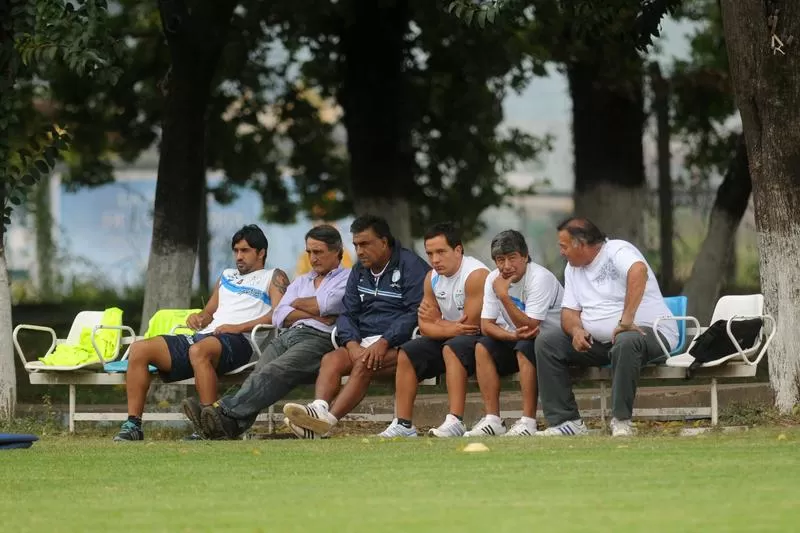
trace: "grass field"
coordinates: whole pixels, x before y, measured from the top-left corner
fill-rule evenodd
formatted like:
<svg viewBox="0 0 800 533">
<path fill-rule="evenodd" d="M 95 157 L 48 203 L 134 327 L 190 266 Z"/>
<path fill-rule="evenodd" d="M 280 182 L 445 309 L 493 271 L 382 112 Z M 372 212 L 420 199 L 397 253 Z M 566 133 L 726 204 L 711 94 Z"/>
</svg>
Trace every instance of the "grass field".
<svg viewBox="0 0 800 533">
<path fill-rule="evenodd" d="M 800 429 L 773 429 L 694 437 L 643 437 L 621 441 L 600 437 L 549 440 L 496 438 L 484 440 L 491 451 L 480 453 L 461 452 L 466 440 L 434 440 L 426 438 L 402 441 L 354 437 L 317 442 L 285 440 L 221 442 L 184 442 L 156 441 L 120 444 L 94 438 L 46 438 L 27 450 L 0 452 L 0 530 L 12 532 L 45 531 L 313 531 L 381 532 L 546 531 L 632 531 L 784 532 L 797 530 L 800 519 Z"/>
</svg>

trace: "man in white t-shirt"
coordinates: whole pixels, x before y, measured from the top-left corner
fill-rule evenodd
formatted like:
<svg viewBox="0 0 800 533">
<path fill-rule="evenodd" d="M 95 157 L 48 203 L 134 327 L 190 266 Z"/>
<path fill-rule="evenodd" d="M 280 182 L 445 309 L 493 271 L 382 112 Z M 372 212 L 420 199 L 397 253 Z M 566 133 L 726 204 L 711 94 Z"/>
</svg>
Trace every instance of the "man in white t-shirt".
<svg viewBox="0 0 800 533">
<path fill-rule="evenodd" d="M 481 317 L 481 328 L 484 336 L 479 340 L 474 353 L 474 368 L 484 403 L 485 415 L 465 436 L 469 437 L 490 435 L 531 436 L 536 433 L 537 380 L 535 362 L 534 341 L 540 332 L 560 329 L 560 311 L 563 294 L 562 286 L 551 272 L 531 260 L 526 242 L 520 231 L 506 230 L 497 235 L 491 242 L 491 255 L 497 267 L 486 279 Z M 500 377 L 516 373 L 520 373 L 520 384 L 523 400 L 522 417 L 508 430 L 499 415 Z"/>
<path fill-rule="evenodd" d="M 149 366 L 155 366 L 164 382 L 179 381 L 194 377 L 199 399 L 191 398 L 183 402 L 182 409 L 194 426 L 196 436 L 201 434 L 200 414 L 203 407 L 214 403 L 217 398 L 217 375 L 222 375 L 248 363 L 253 353 L 252 345 L 246 336 L 257 324 L 271 324 L 272 310 L 280 301 L 288 285 L 288 276 L 280 269 L 264 269 L 269 241 L 257 225 L 247 225 L 233 235 L 231 245 L 237 268 L 224 270 L 210 298 L 202 311 L 187 317 L 187 326 L 198 332 L 193 335 L 164 335 L 136 342 L 131 345 L 126 381 L 128 415 L 114 441 L 135 441 L 144 439 L 141 419 L 150 382 Z"/>
<path fill-rule="evenodd" d="M 562 305 L 561 331 L 552 331 L 542 334 L 535 345 L 540 394 L 545 417 L 550 427 L 536 435 L 553 436 L 586 434 L 587 430 L 580 417 L 571 386 L 568 366 L 612 366 L 612 413 L 611 428 L 613 436 L 632 436 L 631 416 L 641 367 L 664 356 L 652 328 L 657 317 L 672 316 L 663 299 L 656 277 L 641 252 L 634 245 L 622 240 L 608 240 L 595 224 L 584 218 L 570 218 L 558 226 L 558 237 L 561 254 L 569 261 L 565 271 L 565 292 Z M 679 338 L 675 323 L 667 320 L 658 332 L 665 344 L 674 349 Z"/>
</svg>

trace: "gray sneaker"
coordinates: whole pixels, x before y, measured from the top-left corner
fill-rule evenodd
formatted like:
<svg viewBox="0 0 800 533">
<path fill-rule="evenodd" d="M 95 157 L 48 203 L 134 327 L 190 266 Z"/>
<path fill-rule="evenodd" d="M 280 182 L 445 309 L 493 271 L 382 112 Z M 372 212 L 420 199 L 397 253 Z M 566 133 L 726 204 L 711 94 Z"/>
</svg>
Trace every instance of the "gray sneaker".
<svg viewBox="0 0 800 533">
<path fill-rule="evenodd" d="M 112 440 L 117 442 L 140 441 L 144 440 L 144 434 L 141 427 L 130 420 L 126 420 L 122 425 L 120 431 Z"/>
</svg>

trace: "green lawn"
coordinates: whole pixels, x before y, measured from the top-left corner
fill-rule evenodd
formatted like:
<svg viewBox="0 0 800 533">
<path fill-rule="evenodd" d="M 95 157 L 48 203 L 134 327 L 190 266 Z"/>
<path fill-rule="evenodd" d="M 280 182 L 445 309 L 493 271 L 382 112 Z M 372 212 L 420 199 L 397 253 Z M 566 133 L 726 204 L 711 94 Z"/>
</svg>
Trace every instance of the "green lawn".
<svg viewBox="0 0 800 533">
<path fill-rule="evenodd" d="M 283 440 L 223 442 L 151 442 L 122 444 L 90 438 L 47 438 L 28 450 L 0 452 L 0 522 L 3 531 L 316 531 L 379 532 L 388 531 L 483 531 L 496 532 L 649 531 L 794 531 L 800 521 L 800 429 L 761 429 L 738 434 L 691 437 L 642 437 L 623 441 L 602 437 L 563 439 L 487 439 L 488 453 L 461 452 L 466 440 L 431 440 L 385 441 L 352 437 L 318 442 Z"/>
</svg>

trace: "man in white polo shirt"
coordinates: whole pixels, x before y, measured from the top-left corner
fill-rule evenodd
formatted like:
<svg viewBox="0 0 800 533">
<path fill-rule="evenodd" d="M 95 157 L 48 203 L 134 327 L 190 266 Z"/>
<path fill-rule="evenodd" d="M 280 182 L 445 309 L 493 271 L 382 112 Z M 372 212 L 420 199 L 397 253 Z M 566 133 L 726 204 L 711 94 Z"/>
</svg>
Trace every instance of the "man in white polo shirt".
<svg viewBox="0 0 800 533">
<path fill-rule="evenodd" d="M 610 364 L 612 369 L 612 413 L 611 428 L 613 436 L 632 436 L 631 416 L 641 367 L 663 356 L 652 327 L 658 317 L 671 316 L 653 272 L 641 252 L 630 243 L 622 240 L 610 240 L 588 219 L 574 217 L 558 225 L 558 237 L 561 254 L 569 261 L 565 271 L 565 292 L 562 305 L 561 330 L 542 332 L 535 346 L 541 402 L 549 427 L 536 435 L 551 436 L 586 434 L 587 430 L 578 412 L 568 370 L 569 366 L 604 366 Z M 666 321 L 658 333 L 667 346 L 675 347 L 678 339 L 677 326 L 671 321 Z"/>
</svg>

